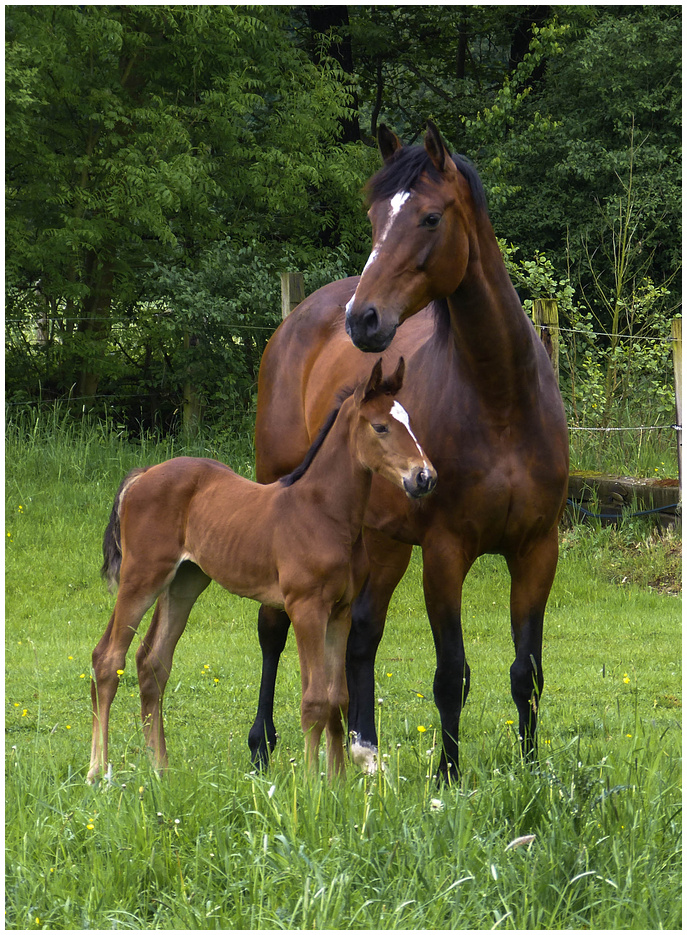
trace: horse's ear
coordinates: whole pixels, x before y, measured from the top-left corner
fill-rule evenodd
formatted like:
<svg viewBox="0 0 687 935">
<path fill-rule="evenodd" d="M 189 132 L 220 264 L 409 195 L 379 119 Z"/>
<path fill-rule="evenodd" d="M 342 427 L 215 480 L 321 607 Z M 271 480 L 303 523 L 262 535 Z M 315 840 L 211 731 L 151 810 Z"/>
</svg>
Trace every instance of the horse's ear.
<svg viewBox="0 0 687 935">
<path fill-rule="evenodd" d="M 379 127 L 377 136 L 380 152 L 385 162 L 389 161 L 396 152 L 398 150 L 402 148 L 402 143 L 396 134 L 391 131 L 386 125 L 382 124 Z"/>
<path fill-rule="evenodd" d="M 396 369 L 392 376 L 386 380 L 387 390 L 390 394 L 395 396 L 400 390 L 403 384 L 405 369 L 405 362 L 402 356 L 399 359 Z"/>
<path fill-rule="evenodd" d="M 356 403 L 359 405 L 371 398 L 379 389 L 382 379 L 382 358 L 380 357 L 375 364 L 373 368 L 370 376 L 366 384 L 360 384 L 357 388 L 355 394 Z"/>
<path fill-rule="evenodd" d="M 452 162 L 450 155 L 435 124 L 429 119 L 426 124 L 427 128 L 424 140 L 425 149 L 437 170 L 443 174 L 448 161 Z"/>
</svg>

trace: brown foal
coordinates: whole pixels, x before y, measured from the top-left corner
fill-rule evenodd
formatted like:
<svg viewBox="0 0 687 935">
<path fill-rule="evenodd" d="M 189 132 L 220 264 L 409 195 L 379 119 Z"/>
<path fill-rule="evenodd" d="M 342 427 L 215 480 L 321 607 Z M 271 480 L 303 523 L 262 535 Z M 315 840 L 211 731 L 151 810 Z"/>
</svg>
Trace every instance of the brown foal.
<svg viewBox="0 0 687 935">
<path fill-rule="evenodd" d="M 404 363 L 402 357 L 392 377 L 383 379 L 380 359 L 367 379 L 335 409 L 298 470 L 264 487 L 237 475 L 224 464 L 208 459 L 182 457 L 128 473 L 117 494 L 104 541 L 103 576 L 119 589 L 112 617 L 93 653 L 93 737 L 89 781 L 93 783 L 106 768 L 108 756 L 108 718 L 128 649 L 144 614 L 157 601 L 151 624 L 136 653 L 144 734 L 157 769 L 168 765 L 162 715 L 162 701 L 176 646 L 195 600 L 212 580 L 234 593 L 286 611 L 293 625 L 300 662 L 302 689 L 301 716 L 307 763 L 315 768 L 322 731 L 326 730 L 329 776 L 344 770 L 344 724 L 349 706 L 344 661 L 351 622 L 351 604 L 367 575 L 367 559 L 361 533 L 373 472 L 414 500 L 432 491 L 437 476 L 410 428 L 407 413 L 395 398 L 403 383 Z"/>
</svg>

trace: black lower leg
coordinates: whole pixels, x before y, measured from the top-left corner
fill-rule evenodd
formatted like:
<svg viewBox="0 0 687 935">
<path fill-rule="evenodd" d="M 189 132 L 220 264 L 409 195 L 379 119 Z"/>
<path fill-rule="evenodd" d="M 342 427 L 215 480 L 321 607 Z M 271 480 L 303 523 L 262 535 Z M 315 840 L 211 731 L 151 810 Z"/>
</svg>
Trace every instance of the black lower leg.
<svg viewBox="0 0 687 935">
<path fill-rule="evenodd" d="M 270 754 L 276 746 L 277 735 L 273 720 L 274 698 L 277 672 L 280 658 L 286 642 L 290 622 L 288 616 L 285 612 L 262 606 L 259 611 L 258 630 L 262 654 L 262 670 L 257 715 L 249 733 L 248 742 L 251 753 L 251 760 L 256 767 L 263 769 L 267 767 Z"/>
</svg>

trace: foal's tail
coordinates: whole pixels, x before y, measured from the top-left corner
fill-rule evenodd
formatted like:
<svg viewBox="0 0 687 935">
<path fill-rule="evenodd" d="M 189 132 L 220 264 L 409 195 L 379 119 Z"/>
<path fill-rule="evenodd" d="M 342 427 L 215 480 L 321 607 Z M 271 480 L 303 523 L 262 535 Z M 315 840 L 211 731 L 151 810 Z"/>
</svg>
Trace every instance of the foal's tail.
<svg viewBox="0 0 687 935">
<path fill-rule="evenodd" d="M 125 492 L 136 478 L 149 469 L 145 468 L 135 468 L 128 473 L 122 481 L 115 497 L 109 521 L 103 538 L 103 564 L 101 570 L 101 575 L 106 582 L 110 591 L 114 591 L 119 582 L 122 556 L 121 545 L 120 515 L 121 505 Z"/>
</svg>

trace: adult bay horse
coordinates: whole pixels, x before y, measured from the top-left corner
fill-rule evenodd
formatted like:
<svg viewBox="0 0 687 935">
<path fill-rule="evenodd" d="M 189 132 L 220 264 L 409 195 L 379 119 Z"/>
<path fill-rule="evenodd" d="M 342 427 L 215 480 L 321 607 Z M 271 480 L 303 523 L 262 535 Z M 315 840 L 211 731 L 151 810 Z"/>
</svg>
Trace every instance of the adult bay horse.
<svg viewBox="0 0 687 935">
<path fill-rule="evenodd" d="M 369 577 L 354 605 L 347 655 L 351 756 L 374 763 L 377 741 L 374 719 L 374 662 L 392 593 L 407 568 L 413 544 L 422 548 L 424 596 L 436 650 L 434 697 L 441 718 L 443 749 L 439 768 L 442 778 L 453 776 L 458 765 L 458 721 L 471 685 L 461 623 L 461 591 L 466 574 L 479 555 L 492 552 L 505 556 L 511 579 L 510 612 L 515 655 L 510 674 L 524 754 L 534 756 L 538 703 L 543 688 L 542 633 L 544 612 L 558 560 L 558 522 L 565 504 L 568 469 L 568 440 L 565 414 L 551 363 L 511 284 L 487 212 L 483 189 L 475 169 L 462 157 L 449 155 L 435 126 L 429 122 L 423 146 L 406 147 L 384 126 L 378 137 L 384 165 L 366 186 L 374 246 L 361 276 L 328 284 L 307 298 L 277 329 L 264 352 L 259 378 L 256 438 L 258 480 L 267 484 L 298 464 L 341 386 L 359 378 L 366 368 L 366 352 L 404 354 L 408 370 L 400 398 L 412 413 L 419 440 L 438 471 L 436 493 L 414 509 L 384 479 L 374 479 L 365 517 L 364 536 L 370 563 Z M 270 703 L 278 659 L 288 632 L 288 616 L 262 607 L 258 625 L 263 654 L 263 676 L 258 714 L 248 739 L 256 762 L 265 762 L 276 739 Z"/>
<path fill-rule="evenodd" d="M 395 398 L 403 383 L 404 362 L 401 358 L 393 375 L 383 380 L 381 359 L 368 376 L 332 413 L 298 469 L 267 487 L 238 476 L 222 463 L 208 459 L 180 457 L 129 473 L 118 490 L 103 545 L 103 576 L 120 586 L 112 618 L 93 653 L 93 737 L 89 781 L 93 782 L 107 765 L 109 713 L 130 644 L 143 615 L 157 601 L 151 624 L 136 653 L 144 731 L 156 768 L 166 768 L 167 756 L 162 717 L 162 700 L 176 646 L 195 600 L 213 579 L 235 594 L 255 599 L 287 613 L 293 624 L 298 649 L 302 684 L 301 724 L 306 736 L 306 760 L 315 767 L 322 730 L 326 730 L 329 774 L 340 772 L 344 766 L 343 724 L 348 704 L 345 671 L 346 643 L 350 628 L 350 606 L 367 573 L 361 529 L 373 472 L 408 499 L 416 500 L 433 490 L 437 475 L 411 431 L 407 412 Z"/>
</svg>

